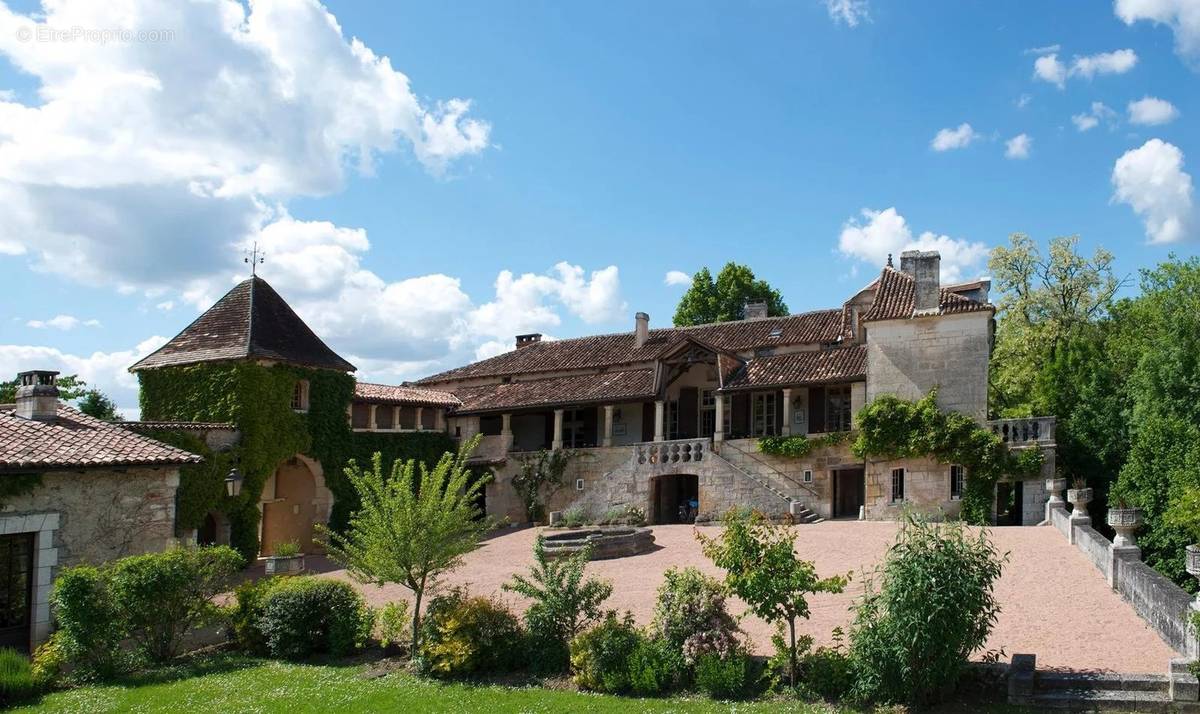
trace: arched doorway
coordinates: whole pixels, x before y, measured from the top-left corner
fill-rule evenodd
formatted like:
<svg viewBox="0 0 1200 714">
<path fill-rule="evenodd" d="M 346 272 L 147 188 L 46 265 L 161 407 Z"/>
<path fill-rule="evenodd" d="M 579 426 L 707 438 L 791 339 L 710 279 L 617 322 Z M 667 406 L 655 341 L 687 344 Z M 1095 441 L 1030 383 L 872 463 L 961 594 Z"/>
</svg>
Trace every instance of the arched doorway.
<svg viewBox="0 0 1200 714">
<path fill-rule="evenodd" d="M 673 474 L 656 477 L 652 482 L 651 503 L 651 519 L 654 524 L 694 523 L 699 505 L 698 475 L 689 474 Z"/>
<path fill-rule="evenodd" d="M 201 546 L 224 545 L 230 545 L 230 522 L 224 514 L 217 511 L 210 511 L 204 517 L 196 531 L 196 543 Z"/>
<path fill-rule="evenodd" d="M 262 500 L 261 544 L 260 555 L 272 555 L 279 544 L 291 541 L 297 542 L 302 552 L 311 553 L 313 549 L 314 524 L 316 520 L 316 505 L 317 485 L 315 476 L 305 461 L 295 456 L 280 465 L 264 486 Z"/>
</svg>

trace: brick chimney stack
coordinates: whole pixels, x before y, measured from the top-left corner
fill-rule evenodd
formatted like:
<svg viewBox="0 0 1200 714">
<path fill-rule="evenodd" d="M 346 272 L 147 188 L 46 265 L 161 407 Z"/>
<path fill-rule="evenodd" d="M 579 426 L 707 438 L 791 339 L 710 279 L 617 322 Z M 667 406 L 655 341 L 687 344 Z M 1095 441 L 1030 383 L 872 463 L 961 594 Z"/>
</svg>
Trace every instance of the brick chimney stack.
<svg viewBox="0 0 1200 714">
<path fill-rule="evenodd" d="M 648 339 L 649 329 L 649 315 L 644 312 L 636 312 L 635 318 L 634 345 L 635 349 L 640 349 L 644 346 Z"/>
<path fill-rule="evenodd" d="M 913 277 L 914 281 L 914 315 L 926 315 L 937 314 L 940 310 L 940 254 L 936 251 L 922 251 L 912 250 L 901 253 L 901 271 Z"/>
<path fill-rule="evenodd" d="M 765 301 L 748 301 L 744 303 L 743 312 L 743 319 L 751 319 L 764 318 L 768 317 L 768 303 Z"/>
<path fill-rule="evenodd" d="M 34 370 L 18 373 L 18 385 L 16 393 L 16 415 L 22 418 L 52 423 L 57 417 L 58 401 L 59 394 L 56 384 L 57 371 L 41 370 Z"/>
<path fill-rule="evenodd" d="M 542 338 L 542 333 L 530 333 L 526 334 L 517 335 L 515 339 L 515 345 L 516 349 L 520 349 L 539 343 Z"/>
</svg>

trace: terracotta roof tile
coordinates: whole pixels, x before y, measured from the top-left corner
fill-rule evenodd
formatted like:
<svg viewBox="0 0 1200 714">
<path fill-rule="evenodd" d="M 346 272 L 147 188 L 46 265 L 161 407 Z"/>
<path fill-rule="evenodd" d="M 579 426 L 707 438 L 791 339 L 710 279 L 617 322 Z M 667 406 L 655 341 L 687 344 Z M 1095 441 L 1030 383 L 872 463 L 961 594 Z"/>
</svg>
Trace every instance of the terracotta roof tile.
<svg viewBox="0 0 1200 714">
<path fill-rule="evenodd" d="M 866 378 L 866 347 L 861 345 L 847 347 L 770 356 L 750 360 L 725 386 L 723 391 L 732 391 L 761 388 L 862 380 Z"/>
<path fill-rule="evenodd" d="M 160 348 L 130 367 L 131 371 L 160 367 L 249 358 L 266 359 L 304 366 L 354 372 L 355 367 L 331 350 L 303 321 L 271 286 L 260 277 L 253 277 L 238 284 L 186 328 Z"/>
<path fill-rule="evenodd" d="M 0 471 L 179 464 L 199 462 L 201 457 L 154 440 L 111 423 L 91 417 L 64 405 L 59 405 L 57 419 L 53 422 L 34 421 L 17 416 L 10 410 L 0 411 Z"/>
<path fill-rule="evenodd" d="M 682 328 L 666 328 L 651 330 L 643 348 L 634 348 L 634 332 L 629 332 L 540 342 L 484 360 L 424 378 L 416 384 L 431 384 L 482 377 L 491 377 L 552 371 L 620 366 L 652 361 L 687 336 L 693 336 L 721 350 L 733 352 L 752 350 L 757 347 L 832 342 L 842 336 L 845 330 L 843 309 L 839 308 L 787 316 L 734 321 Z"/>
<path fill-rule="evenodd" d="M 863 322 L 896 319 L 906 319 L 912 317 L 914 311 L 915 291 L 913 278 L 909 275 L 893 268 L 885 267 L 881 275 L 872 308 L 862 317 Z M 988 311 L 994 311 L 994 307 L 987 303 L 978 302 L 953 292 L 945 287 L 940 290 L 940 315 Z"/>
<path fill-rule="evenodd" d="M 458 388 L 455 393 L 463 403 L 457 413 L 483 412 L 517 408 L 541 407 L 652 398 L 654 393 L 654 372 L 650 368 L 589 374 L 564 376 L 507 383 Z"/>
<path fill-rule="evenodd" d="M 124 421 L 115 423 L 116 426 L 138 432 L 153 431 L 198 431 L 221 430 L 236 430 L 236 425 L 230 422 L 203 422 L 181 421 Z"/>
<path fill-rule="evenodd" d="M 396 386 L 362 382 L 356 383 L 354 396 L 355 400 L 374 403 L 422 406 L 455 407 L 459 406 L 461 402 L 455 395 L 449 392 L 405 385 Z"/>
</svg>

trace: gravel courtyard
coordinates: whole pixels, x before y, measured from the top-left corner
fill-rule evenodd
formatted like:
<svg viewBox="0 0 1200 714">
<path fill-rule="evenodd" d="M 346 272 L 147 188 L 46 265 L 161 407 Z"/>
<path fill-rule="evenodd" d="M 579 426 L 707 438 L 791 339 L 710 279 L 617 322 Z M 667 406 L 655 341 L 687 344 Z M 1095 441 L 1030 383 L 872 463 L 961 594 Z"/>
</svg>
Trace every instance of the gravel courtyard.
<svg viewBox="0 0 1200 714">
<path fill-rule="evenodd" d="M 1093 566 L 1052 527 L 997 527 L 991 533 L 999 550 L 1011 554 L 996 590 L 1003 609 L 987 648 L 1004 650 L 1005 660 L 1014 653 L 1036 653 L 1039 666 L 1135 673 L 1163 673 L 1174 653 L 1109 587 Z M 850 625 L 850 607 L 863 588 L 859 571 L 880 561 L 895 535 L 898 524 L 887 522 L 831 521 L 795 527 L 797 553 L 815 562 L 820 576 L 853 572 L 853 581 L 845 594 L 810 597 L 812 617 L 799 628 L 820 643 L 828 643 L 833 627 Z M 640 624 L 651 620 L 656 591 L 667 568 L 693 565 L 717 577 L 721 574 L 701 553 L 692 526 L 654 526 L 657 550 L 639 556 L 589 563 L 589 574 L 613 580 L 614 592 L 606 607 L 631 610 Z M 501 591 L 501 584 L 528 566 L 537 529 L 524 529 L 496 535 L 467 557 L 465 565 L 446 578 L 446 585 L 467 584 L 473 592 L 498 595 L 523 609 L 521 598 Z M 759 652 L 768 651 L 771 629 L 752 615 L 741 622 Z M 404 588 L 363 586 L 364 594 L 373 606 L 407 597 Z M 711 536 L 720 530 L 715 525 L 698 528 Z M 330 577 L 348 577 L 335 568 L 327 573 Z M 738 614 L 745 608 L 736 600 L 731 609 Z"/>
</svg>

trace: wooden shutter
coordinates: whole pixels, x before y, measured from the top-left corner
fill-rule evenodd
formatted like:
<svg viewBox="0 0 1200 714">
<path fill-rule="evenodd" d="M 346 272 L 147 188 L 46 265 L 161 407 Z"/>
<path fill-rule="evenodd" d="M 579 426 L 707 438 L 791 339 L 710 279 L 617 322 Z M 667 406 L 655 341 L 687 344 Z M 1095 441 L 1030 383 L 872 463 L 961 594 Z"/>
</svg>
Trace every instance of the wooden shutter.
<svg viewBox="0 0 1200 714">
<path fill-rule="evenodd" d="M 642 441 L 647 442 L 654 440 L 655 418 L 656 411 L 654 402 L 643 402 L 642 419 Z"/>
<path fill-rule="evenodd" d="M 677 401 L 678 419 L 678 432 L 680 438 L 695 438 L 697 434 L 698 406 L 699 392 L 697 387 L 682 387 Z"/>
<path fill-rule="evenodd" d="M 820 433 L 825 431 L 826 397 L 825 387 L 818 387 L 809 388 L 809 423 L 808 428 L 810 433 Z"/>
<path fill-rule="evenodd" d="M 751 415 L 751 411 L 749 407 L 750 396 L 745 393 L 735 393 L 731 400 L 731 429 L 732 433 L 729 438 L 744 438 L 751 433 L 750 423 Z"/>
</svg>

